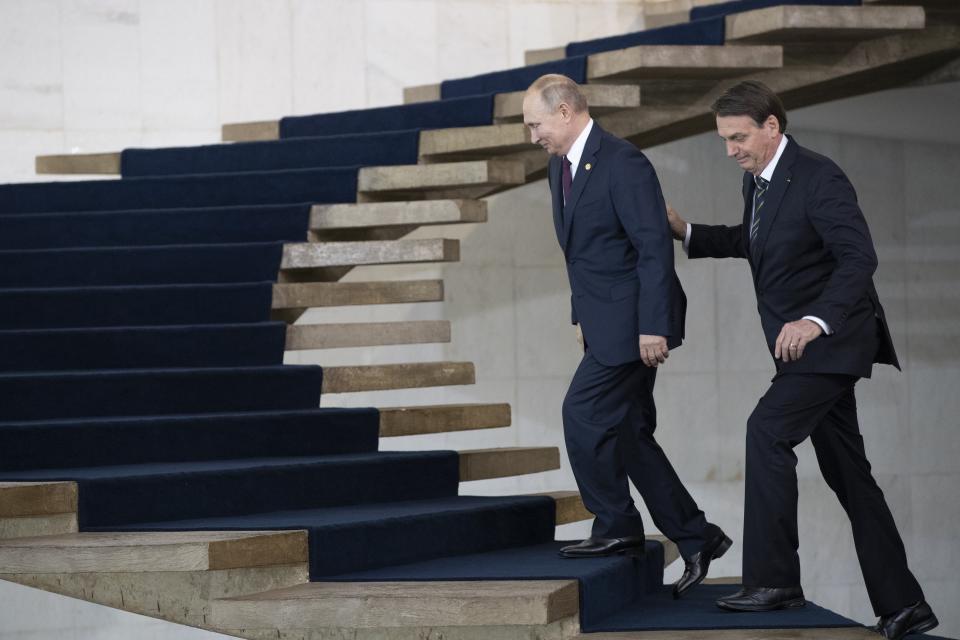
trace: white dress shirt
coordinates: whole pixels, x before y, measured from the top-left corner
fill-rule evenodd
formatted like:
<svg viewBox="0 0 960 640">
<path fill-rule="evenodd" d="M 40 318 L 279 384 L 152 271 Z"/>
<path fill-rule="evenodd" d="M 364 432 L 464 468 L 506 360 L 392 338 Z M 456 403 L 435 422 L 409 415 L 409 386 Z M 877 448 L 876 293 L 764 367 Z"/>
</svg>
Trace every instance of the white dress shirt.
<svg viewBox="0 0 960 640">
<path fill-rule="evenodd" d="M 773 158 L 763 170 L 759 177 L 768 181 L 772 181 L 773 174 L 786 146 L 788 142 L 787 136 L 783 135 Z M 829 326 L 825 321 L 818 317 L 809 315 L 802 318 L 814 322 L 820 326 L 825 335 L 830 335 L 832 332 Z M 686 229 L 686 234 L 682 244 L 685 252 L 689 253 L 689 245 L 692 232 L 692 225 L 687 222 Z M 751 227 L 753 225 L 755 210 L 751 211 Z"/>
<path fill-rule="evenodd" d="M 571 181 L 575 178 L 585 145 L 593 126 L 594 122 L 592 117 L 574 142 L 565 157 L 571 164 Z"/>
</svg>

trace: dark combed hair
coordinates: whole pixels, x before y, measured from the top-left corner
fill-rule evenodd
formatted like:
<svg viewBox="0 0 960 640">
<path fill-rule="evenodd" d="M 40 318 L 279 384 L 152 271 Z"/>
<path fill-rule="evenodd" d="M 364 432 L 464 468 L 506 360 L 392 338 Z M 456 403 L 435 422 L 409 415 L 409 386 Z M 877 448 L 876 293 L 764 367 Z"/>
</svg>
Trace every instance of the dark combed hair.
<svg viewBox="0 0 960 640">
<path fill-rule="evenodd" d="M 721 117 L 730 116 L 749 116 L 760 127 L 771 114 L 777 118 L 780 132 L 785 133 L 787 125 L 787 116 L 783 105 L 777 94 L 764 84 L 756 81 L 744 81 L 727 90 L 711 105 L 711 109 L 715 116 Z"/>
</svg>

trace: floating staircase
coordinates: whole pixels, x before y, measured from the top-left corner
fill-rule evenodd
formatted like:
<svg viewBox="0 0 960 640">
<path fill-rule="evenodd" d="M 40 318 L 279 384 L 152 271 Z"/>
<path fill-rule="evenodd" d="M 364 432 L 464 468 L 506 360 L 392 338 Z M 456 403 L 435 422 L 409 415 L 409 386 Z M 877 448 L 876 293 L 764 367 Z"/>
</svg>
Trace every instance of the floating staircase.
<svg viewBox="0 0 960 640">
<path fill-rule="evenodd" d="M 461 258 L 456 240 L 404 238 L 419 226 L 485 223 L 487 196 L 544 177 L 547 157 L 531 145 L 522 121 L 522 91 L 535 75 L 550 71 L 578 74 L 597 120 L 606 129 L 645 147 L 708 131 L 713 125 L 708 105 L 733 81 L 749 77 L 767 82 L 793 108 L 891 87 L 960 78 L 960 13 L 950 1 L 789 3 L 752 0 L 679 11 L 663 2 L 653 30 L 527 53 L 528 68 L 407 89 L 404 106 L 224 125 L 222 145 L 37 157 L 37 173 L 121 175 L 117 180 L 0 186 L 0 491 L 0 578 L 150 616 L 248 638 L 622 639 L 822 638 L 823 629 L 610 632 L 633 605 L 660 596 L 664 567 L 679 556 L 672 542 L 654 539 L 637 555 L 573 562 L 557 559 L 554 526 L 591 518 L 576 492 L 497 497 L 460 495 L 461 483 L 558 469 L 560 452 L 552 446 L 393 453 L 379 450 L 379 438 L 509 427 L 512 418 L 507 404 L 471 404 L 362 409 L 319 408 L 322 394 L 474 384 L 476 371 L 470 362 L 424 362 L 321 367 L 283 366 L 284 351 L 450 342 L 449 321 L 297 324 L 305 308 L 438 302 L 445 298 L 442 280 L 341 281 L 356 266 L 452 262 Z M 875 637 L 835 616 L 831 639 Z"/>
</svg>

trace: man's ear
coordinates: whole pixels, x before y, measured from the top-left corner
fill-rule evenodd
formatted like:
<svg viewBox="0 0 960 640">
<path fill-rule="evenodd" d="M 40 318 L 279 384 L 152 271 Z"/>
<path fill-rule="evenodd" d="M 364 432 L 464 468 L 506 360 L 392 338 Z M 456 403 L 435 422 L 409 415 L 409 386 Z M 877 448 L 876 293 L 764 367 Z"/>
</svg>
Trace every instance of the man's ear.
<svg viewBox="0 0 960 640">
<path fill-rule="evenodd" d="M 764 123 L 764 128 L 768 130 L 772 135 L 777 135 L 780 131 L 780 127 L 778 119 L 774 115 L 770 114 Z"/>
<path fill-rule="evenodd" d="M 561 103 L 558 107 L 557 111 L 561 117 L 564 122 L 569 122 L 572 117 L 572 111 L 569 106 L 565 103 Z"/>
</svg>

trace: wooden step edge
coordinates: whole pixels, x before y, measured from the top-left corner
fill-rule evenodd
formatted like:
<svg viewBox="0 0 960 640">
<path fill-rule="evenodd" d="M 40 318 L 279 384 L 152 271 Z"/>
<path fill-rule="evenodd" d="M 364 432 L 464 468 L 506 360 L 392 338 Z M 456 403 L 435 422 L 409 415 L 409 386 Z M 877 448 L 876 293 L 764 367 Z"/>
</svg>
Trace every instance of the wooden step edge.
<svg viewBox="0 0 960 640">
<path fill-rule="evenodd" d="M 430 362 L 420 363 L 325 367 L 323 373 L 322 393 L 340 393 L 419 388 L 458 385 L 469 385 L 475 383 L 475 371 L 473 363 L 465 362 Z"/>
<path fill-rule="evenodd" d="M 109 152 L 105 153 L 73 154 L 42 155 L 35 157 L 35 170 L 37 174 L 56 174 L 111 175 L 118 175 L 121 171 L 121 156 L 119 152 Z"/>
<path fill-rule="evenodd" d="M 556 526 L 593 519 L 594 515 L 586 509 L 583 503 L 581 495 L 578 491 L 566 491 L 557 491 L 529 494 L 529 495 L 550 497 L 556 502 Z"/>
<path fill-rule="evenodd" d="M 465 404 L 380 408 L 380 437 L 393 437 L 432 434 L 507 427 L 511 426 L 511 405 L 504 403 L 498 404 Z"/>
<path fill-rule="evenodd" d="M 525 125 L 521 123 L 502 123 L 482 126 L 429 130 L 420 133 L 419 155 L 421 159 L 430 159 L 440 156 L 450 156 L 469 151 L 472 155 L 497 153 L 501 154 L 535 148 Z"/>
<path fill-rule="evenodd" d="M 566 57 L 566 46 L 562 47 L 556 47 L 532 50 L 527 50 L 524 55 L 525 65 L 529 66 L 553 61 L 560 60 Z"/>
<path fill-rule="evenodd" d="M 923 7 L 875 6 L 828 6 L 780 5 L 729 15 L 725 17 L 726 42 L 779 41 L 788 42 L 790 32 L 807 32 L 815 41 L 828 41 L 839 36 L 845 39 L 863 39 L 863 32 L 873 32 L 882 35 L 903 31 L 923 29 L 926 24 L 926 15 Z"/>
<path fill-rule="evenodd" d="M 485 200 L 445 200 L 394 202 L 380 202 L 353 204 L 313 205 L 310 217 L 310 230 L 317 232 L 327 231 L 335 229 L 351 229 L 415 225 L 419 226 L 440 224 L 481 223 L 487 221 L 487 204 Z"/>
<path fill-rule="evenodd" d="M 459 239 L 431 238 L 429 239 L 344 242 L 319 242 L 289 243 L 284 245 L 281 270 L 313 269 L 331 267 L 441 262 L 457 262 L 460 256 Z"/>
<path fill-rule="evenodd" d="M 524 475 L 560 469 L 559 447 L 506 447 L 460 451 L 460 482 Z"/>
<path fill-rule="evenodd" d="M 653 540 L 661 543 L 664 549 L 664 569 L 680 558 L 680 554 L 678 546 L 675 543 L 664 536 L 660 535 L 646 535 L 647 540 Z"/>
<path fill-rule="evenodd" d="M 301 350 L 410 344 L 450 343 L 451 339 L 451 325 L 449 321 L 412 321 L 369 323 L 342 323 L 291 325 L 287 329 L 285 350 L 290 351 Z"/>
<path fill-rule="evenodd" d="M 503 160 L 471 160 L 471 161 L 413 165 L 403 165 L 361 168 L 358 177 L 358 193 L 367 194 L 437 191 L 480 186 L 511 186 L 524 184 L 525 180 L 524 166 L 522 162 Z"/>
<path fill-rule="evenodd" d="M 408 104 L 437 101 L 442 99 L 441 92 L 441 86 L 438 82 L 437 84 L 430 84 L 407 87 L 403 89 L 403 103 Z"/>
<path fill-rule="evenodd" d="M 733 45 L 643 45 L 594 54 L 589 57 L 587 73 L 588 82 L 599 81 L 604 82 L 615 81 L 669 79 L 700 79 L 707 80 L 742 75 L 761 70 L 779 69 L 783 67 L 783 46 L 771 44 L 737 44 Z"/>
<path fill-rule="evenodd" d="M 76 482 L 0 482 L 0 518 L 12 518 L 77 513 L 78 491 Z"/>
<path fill-rule="evenodd" d="M 307 531 L 293 530 L 289 531 L 171 532 L 123 533 L 100 533 L 88 532 L 0 541 L 0 574 L 101 573 L 130 572 L 182 572 L 213 571 L 298 564 L 308 562 Z"/>
<path fill-rule="evenodd" d="M 217 600 L 212 603 L 210 621 L 213 626 L 225 629 L 272 630 L 276 632 L 326 628 L 351 629 L 387 629 L 401 627 L 422 627 L 427 629 L 496 626 L 544 625 L 577 615 L 579 611 L 579 588 L 576 580 L 540 580 L 518 581 L 491 580 L 487 581 L 452 581 L 331 583 L 318 582 L 246 596 Z M 431 638 L 441 638 L 437 633 L 430 633 Z"/>
<path fill-rule="evenodd" d="M 597 115 L 619 110 L 639 107 L 641 103 L 641 89 L 639 85 L 633 84 L 582 84 L 579 88 L 587 100 L 591 114 Z M 495 95 L 494 112 L 494 122 L 498 123 L 515 121 L 523 122 L 522 104 L 526 91 L 519 91 Z"/>
<path fill-rule="evenodd" d="M 297 309 L 301 308 L 434 302 L 444 301 L 444 288 L 442 280 L 408 280 L 410 281 L 336 282 L 281 283 L 273 286 L 272 309 Z"/>
<path fill-rule="evenodd" d="M 223 142 L 269 141 L 279 139 L 279 120 L 224 124 L 221 128 L 221 138 Z"/>
</svg>

